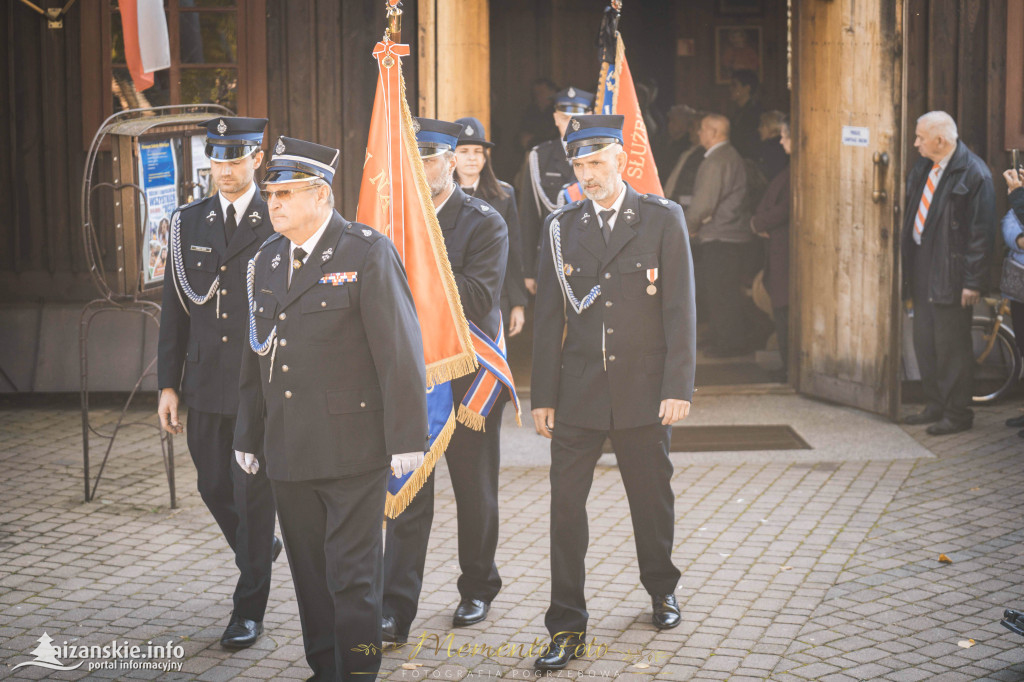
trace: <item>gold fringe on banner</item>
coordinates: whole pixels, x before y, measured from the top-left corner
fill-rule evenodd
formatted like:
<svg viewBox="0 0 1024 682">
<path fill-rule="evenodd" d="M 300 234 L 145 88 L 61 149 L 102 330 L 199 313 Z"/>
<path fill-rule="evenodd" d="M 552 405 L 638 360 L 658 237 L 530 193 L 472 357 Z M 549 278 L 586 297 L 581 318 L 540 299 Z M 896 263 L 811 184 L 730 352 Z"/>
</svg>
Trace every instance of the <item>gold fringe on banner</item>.
<svg viewBox="0 0 1024 682">
<path fill-rule="evenodd" d="M 609 62 L 602 62 L 599 77 L 599 82 L 595 99 L 595 105 L 598 109 L 597 113 L 602 113 L 603 104 L 606 94 L 606 87 L 607 77 L 609 66 Z M 615 58 L 616 74 L 616 81 L 620 75 L 618 67 L 622 62 L 624 57 L 624 43 L 619 32 L 616 32 L 616 54 Z M 617 85 L 613 97 L 612 109 L 611 113 L 614 114 L 617 110 L 619 91 Z"/>
<path fill-rule="evenodd" d="M 450 415 L 446 424 L 425 456 L 423 464 L 418 468 L 406 482 L 397 495 L 388 492 L 386 497 L 385 520 L 397 518 L 408 506 L 423 486 L 448 446 L 456 427 L 456 422 L 454 415 Z"/>
<path fill-rule="evenodd" d="M 462 424 L 475 431 L 485 432 L 485 417 L 469 409 L 466 405 L 460 404 L 458 410 L 457 417 L 457 421 Z"/>
</svg>

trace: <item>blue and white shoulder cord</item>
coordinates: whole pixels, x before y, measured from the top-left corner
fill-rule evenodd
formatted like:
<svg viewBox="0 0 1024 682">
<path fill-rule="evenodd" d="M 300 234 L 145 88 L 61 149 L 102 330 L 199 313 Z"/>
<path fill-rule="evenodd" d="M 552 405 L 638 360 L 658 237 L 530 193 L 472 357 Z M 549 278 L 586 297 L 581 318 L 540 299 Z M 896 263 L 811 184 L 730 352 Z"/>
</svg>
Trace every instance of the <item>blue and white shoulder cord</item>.
<svg viewBox="0 0 1024 682">
<path fill-rule="evenodd" d="M 186 313 L 190 315 L 189 309 L 180 295 L 184 293 L 195 305 L 203 305 L 209 301 L 211 297 L 216 296 L 216 318 L 220 319 L 219 303 L 220 299 L 220 274 L 216 276 L 208 292 L 204 295 L 197 294 L 191 287 L 187 279 L 185 271 L 180 238 L 180 211 L 176 211 L 173 216 L 170 237 L 170 247 L 176 283 L 175 291 Z"/>
<path fill-rule="evenodd" d="M 249 261 L 247 269 L 246 281 L 249 312 L 249 344 L 252 350 L 261 357 L 271 353 L 268 383 L 272 382 L 272 377 L 278 343 L 277 334 L 277 324 L 272 328 L 266 340 L 261 343 L 258 339 L 255 318 L 255 307 L 254 290 L 255 268 L 256 262 L 262 250 L 262 246 Z"/>
</svg>

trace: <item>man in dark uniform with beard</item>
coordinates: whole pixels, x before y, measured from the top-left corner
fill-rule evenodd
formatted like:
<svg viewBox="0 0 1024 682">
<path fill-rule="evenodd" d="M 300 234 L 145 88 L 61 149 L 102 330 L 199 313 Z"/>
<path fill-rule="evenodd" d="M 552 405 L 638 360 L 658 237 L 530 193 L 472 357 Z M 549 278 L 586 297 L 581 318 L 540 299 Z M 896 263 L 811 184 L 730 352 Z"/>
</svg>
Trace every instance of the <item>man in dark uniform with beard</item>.
<svg viewBox="0 0 1024 682">
<path fill-rule="evenodd" d="M 218 190 L 214 195 L 180 208 L 173 216 L 159 336 L 158 379 L 161 390 L 158 411 L 163 429 L 176 434 L 184 429 L 178 418 L 179 393 L 189 407 L 187 437 L 188 447 L 196 467 L 199 492 L 233 550 L 240 575 L 234 593 L 234 611 L 220 642 L 225 648 L 238 649 L 252 645 L 260 635 L 270 587 L 271 562 L 281 551 L 281 542 L 274 537 L 274 503 L 265 473 L 248 478 L 235 466 L 231 446 L 238 405 L 239 364 L 247 327 L 245 276 L 247 262 L 273 230 L 267 216 L 267 208 L 254 183 L 254 173 L 263 161 L 262 141 L 267 119 L 224 117 L 207 121 L 206 155 L 211 159 L 211 174 Z"/>
<path fill-rule="evenodd" d="M 573 115 L 586 113 L 593 107 L 594 94 L 570 86 L 558 92 L 555 97 L 553 117 L 560 137 L 540 143 L 527 154 L 525 174 L 519 200 L 519 213 L 521 224 L 523 259 L 523 270 L 527 289 L 532 295 L 536 293 L 537 256 L 541 240 L 541 228 L 545 219 L 553 210 L 566 204 L 569 200 L 562 191 L 577 181 L 567 160 L 563 140 L 568 122 Z"/>
<path fill-rule="evenodd" d="M 665 629 L 679 625 L 680 613 L 674 593 L 681 572 L 673 565 L 674 494 L 671 487 L 672 465 L 669 456 L 672 423 L 687 417 L 694 390 L 696 344 L 693 269 L 684 217 L 680 205 L 656 195 L 640 195 L 621 179 L 628 158 L 622 147 L 622 115 L 573 116 L 566 132 L 567 151 L 587 199 L 574 202 L 551 214 L 545 224 L 536 302 L 532 384 L 532 411 L 537 432 L 551 439 L 551 601 L 545 621 L 553 640 L 547 653 L 534 662 L 538 670 L 560 670 L 580 654 L 588 623 L 584 589 L 588 532 L 586 506 L 596 464 L 606 439 L 610 437 L 628 498 L 636 539 L 640 580 L 652 598 L 654 627 Z"/>
<path fill-rule="evenodd" d="M 454 181 L 456 143 L 463 127 L 454 123 L 418 118 L 417 142 L 466 319 L 494 341 L 502 334 L 499 304 L 508 251 L 508 236 L 505 222 L 494 208 L 481 199 L 467 196 Z M 462 573 L 457 581 L 461 600 L 453 615 L 453 625 L 460 628 L 483 621 L 502 584 L 494 559 L 498 537 L 498 499 L 499 447 L 502 413 L 509 394 L 502 389 L 483 421 L 484 430 L 474 430 L 458 422 L 445 453 L 457 506 L 459 563 Z M 417 611 L 434 508 L 434 478 L 433 473 L 406 509 L 395 519 L 387 522 L 384 579 L 383 629 L 385 641 L 405 642 Z M 472 373 L 451 382 L 455 410 L 459 410 L 477 375 Z"/>
</svg>

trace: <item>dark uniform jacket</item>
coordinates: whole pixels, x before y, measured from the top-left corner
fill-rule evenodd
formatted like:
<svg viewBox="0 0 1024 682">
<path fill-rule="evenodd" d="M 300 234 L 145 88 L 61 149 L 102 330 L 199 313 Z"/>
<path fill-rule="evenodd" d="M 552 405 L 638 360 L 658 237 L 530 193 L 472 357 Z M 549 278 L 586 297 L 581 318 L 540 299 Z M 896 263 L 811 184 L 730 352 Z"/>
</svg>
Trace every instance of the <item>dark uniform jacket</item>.
<svg viewBox="0 0 1024 682">
<path fill-rule="evenodd" d="M 419 323 L 403 266 L 391 241 L 363 224 L 348 222 L 337 211 L 304 266 L 293 274 L 291 288 L 287 286 L 290 240 L 278 237 L 258 253 L 253 287 L 257 341 L 262 344 L 276 324 L 278 344 L 276 351 L 260 356 L 247 347 L 243 354 L 240 384 L 240 405 L 233 448 L 252 453 L 263 445 L 270 479 L 292 481 L 348 477 L 389 466 L 391 455 L 424 450 L 427 436 L 425 369 Z M 337 272 L 357 281 L 332 284 L 319 281 Z"/>
<path fill-rule="evenodd" d="M 921 247 L 917 246 L 913 239 L 914 223 L 924 186 L 935 162 L 923 157 L 915 163 L 908 176 L 906 186 L 906 206 L 902 234 L 903 296 L 908 299 L 912 296 L 914 276 L 914 248 L 926 248 L 931 252 L 928 279 L 929 302 L 941 304 L 960 304 L 963 288 L 981 291 L 987 289 L 989 261 L 995 229 L 994 216 L 994 193 L 991 175 L 984 161 L 968 149 L 962 141 L 958 141 L 957 146 L 939 180 L 925 221 Z"/>
<path fill-rule="evenodd" d="M 499 213 L 506 223 L 508 234 L 508 255 L 504 280 L 501 293 L 502 304 L 509 307 L 526 306 L 528 302 L 528 293 L 525 287 L 522 260 L 522 241 L 515 192 L 514 188 L 509 184 L 499 180 L 499 184 L 506 193 L 506 197 L 502 199 L 485 200 Z M 467 190 L 463 188 L 464 193 L 471 194 Z M 505 320 L 506 326 L 509 320 Z"/>
<path fill-rule="evenodd" d="M 457 186 L 437 215 L 466 318 L 475 324 L 493 340 L 500 330 L 500 298 L 508 254 L 508 230 L 499 212 L 485 201 L 469 196 Z M 454 400 L 460 403 L 477 373 L 472 373 L 453 382 L 452 387 Z"/>
<path fill-rule="evenodd" d="M 589 200 L 573 202 L 550 216 L 545 224 L 534 323 L 535 329 L 531 394 L 532 408 L 554 408 L 556 421 L 593 430 L 633 428 L 658 423 L 660 402 L 665 399 L 693 400 L 696 354 L 696 320 L 692 261 L 684 216 L 679 204 L 654 195 L 640 195 L 628 186 L 609 244 L 605 244 L 595 206 Z M 555 272 L 550 245 L 550 223 L 559 220 L 564 273 L 577 298 L 581 301 L 599 283 L 602 291 L 591 306 L 578 315 L 564 296 Z M 658 268 L 654 294 L 648 293 L 648 270 Z"/>
<path fill-rule="evenodd" d="M 267 215 L 266 203 L 256 191 L 244 216 L 237 216 L 237 227 L 230 244 L 226 244 L 219 193 L 179 208 L 181 249 L 185 273 L 192 290 L 201 296 L 207 293 L 216 277 L 220 275 L 220 318 L 217 317 L 217 296 L 198 306 L 178 291 L 172 253 L 168 255 L 163 297 L 158 352 L 158 387 L 178 389 L 187 405 L 200 411 L 234 416 L 238 405 L 238 377 L 240 357 L 247 336 L 248 318 L 245 279 L 248 261 L 273 230 Z"/>
<path fill-rule="evenodd" d="M 523 266 L 524 277 L 533 279 L 537 277 L 538 257 L 543 222 L 549 213 L 537 195 L 528 154 L 519 206 L 519 214 L 522 234 Z M 537 157 L 540 182 L 547 200 L 555 206 L 562 188 L 567 184 L 577 182 L 560 139 L 553 139 L 542 143 L 533 148 L 529 154 L 536 153 Z"/>
</svg>

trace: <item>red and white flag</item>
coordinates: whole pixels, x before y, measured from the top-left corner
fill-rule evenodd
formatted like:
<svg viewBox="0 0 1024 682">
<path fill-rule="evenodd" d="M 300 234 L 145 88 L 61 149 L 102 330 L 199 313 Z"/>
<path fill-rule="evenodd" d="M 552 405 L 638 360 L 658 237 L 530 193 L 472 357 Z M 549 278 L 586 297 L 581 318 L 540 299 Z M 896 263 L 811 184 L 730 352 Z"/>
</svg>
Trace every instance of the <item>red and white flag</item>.
<svg viewBox="0 0 1024 682">
<path fill-rule="evenodd" d="M 162 0 L 117 0 L 121 16 L 126 62 L 136 90 L 140 92 L 153 86 L 155 82 L 154 71 L 170 68 L 171 62 L 168 30 Z"/>
</svg>

